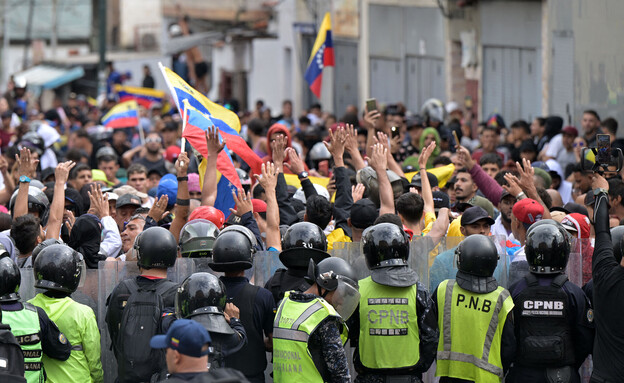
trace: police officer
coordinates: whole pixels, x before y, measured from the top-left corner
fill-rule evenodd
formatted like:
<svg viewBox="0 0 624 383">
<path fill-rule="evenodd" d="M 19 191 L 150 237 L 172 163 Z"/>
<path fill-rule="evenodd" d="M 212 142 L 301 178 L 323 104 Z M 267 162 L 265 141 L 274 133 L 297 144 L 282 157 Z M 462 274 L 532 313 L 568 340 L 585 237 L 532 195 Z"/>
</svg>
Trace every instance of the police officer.
<svg viewBox="0 0 624 383">
<path fill-rule="evenodd" d="M 54 322 L 67 338 L 72 347 L 70 358 L 63 362 L 50 358 L 44 354 L 43 361 L 48 382 L 66 382 L 75 381 L 99 383 L 103 381 L 103 373 L 100 358 L 101 354 L 100 335 L 95 316 L 93 310 L 87 306 L 74 301 L 70 296 L 78 287 L 86 266 L 81 254 L 66 245 L 54 244 L 43 249 L 38 255 L 33 264 L 33 270 L 35 277 L 35 287 L 46 291 L 37 295 L 28 302 L 42 308 L 48 316 Z"/>
<path fill-rule="evenodd" d="M 526 239 L 525 251 L 530 273 L 510 287 L 515 306 L 514 311 L 518 351 L 517 355 L 506 381 L 511 382 L 580 382 L 578 369 L 592 349 L 594 332 L 592 320 L 593 316 L 589 301 L 581 288 L 570 282 L 565 273 L 570 250 L 567 231 L 559 224 L 554 222 L 529 228 Z"/>
<path fill-rule="evenodd" d="M 0 245 L 2 254 L 0 260 L 0 307 L 2 311 L 2 323 L 10 325 L 11 331 L 16 338 L 23 351 L 25 376 L 29 383 L 40 382 L 44 381 L 44 375 L 42 363 L 42 353 L 53 359 L 64 361 L 70 357 L 71 347 L 64 334 L 60 332 L 55 323 L 51 321 L 43 309 L 26 302 L 20 302 L 19 290 L 21 275 L 17 266 L 8 256 L 4 247 Z"/>
<path fill-rule="evenodd" d="M 362 237 L 362 249 L 368 267 L 372 275 L 359 281 L 360 300 L 359 309 L 349 322 L 351 337 L 358 344 L 354 359 L 354 365 L 358 373 L 356 382 L 384 382 L 387 376 L 402 377 L 407 382 L 420 382 L 422 373 L 427 371 L 435 358 L 438 335 L 435 308 L 428 292 L 423 285 L 419 283 L 417 273 L 407 265 L 409 254 L 409 238 L 402 228 L 392 223 L 380 223 L 365 230 Z M 398 349 L 411 351 L 397 353 Z"/>
<path fill-rule="evenodd" d="M 211 256 L 213 244 L 219 233 L 219 229 L 210 221 L 202 219 L 196 219 L 184 225 L 180 233 L 179 247 L 182 257 L 199 258 L 206 258 Z"/>
<path fill-rule="evenodd" d="M 177 289 L 177 285 L 167 279 L 167 269 L 175 264 L 177 256 L 177 244 L 173 235 L 167 230 L 161 227 L 152 227 L 140 233 L 135 239 L 134 248 L 137 255 L 137 259 L 140 275 L 133 279 L 124 280 L 115 288 L 107 299 L 107 310 L 105 320 L 107 324 L 112 343 L 113 351 L 118 362 L 118 377 L 121 382 L 130 381 L 149 381 L 152 375 L 158 373 L 165 368 L 165 363 L 164 353 L 160 352 L 150 355 L 149 340 L 152 336 L 161 331 L 159 322 L 154 322 L 162 319 L 162 314 L 167 315 L 164 309 L 175 307 L 175 296 Z M 149 304 L 154 305 L 154 310 L 140 310 L 139 313 L 153 313 L 144 318 L 128 314 L 124 323 L 124 311 L 135 306 L 133 302 L 145 306 Z M 145 326 L 137 323 L 137 331 L 132 331 L 128 321 L 145 321 Z M 154 302 L 162 302 L 157 308 Z M 124 333 L 125 328 L 129 328 L 128 333 Z M 139 297 L 144 302 L 138 302 Z M 145 335 L 138 330 L 145 331 Z M 159 319 L 153 317 L 157 314 Z M 128 355 L 132 355 L 132 361 Z"/>
<path fill-rule="evenodd" d="M 226 358 L 225 363 L 226 367 L 233 368 L 240 371 L 252 382 L 264 382 L 264 371 L 267 365 L 266 350 L 272 344 L 273 320 L 275 309 L 275 303 L 271 294 L 268 290 L 251 284 L 245 276 L 245 271 L 253 266 L 253 258 L 255 237 L 251 231 L 245 227 L 233 224 L 232 229 L 221 231 L 214 244 L 212 262 L 208 263 L 212 270 L 226 273 L 220 279 L 225 284 L 228 301 L 240 309 L 240 319 L 246 331 L 247 343 L 236 354 Z M 269 339 L 265 347 L 265 335 Z"/>
<path fill-rule="evenodd" d="M 0 380 L 4 383 L 26 383 L 24 367 L 24 358 L 22 350 L 14 335 L 12 334 L 10 325 L 3 323 L 2 312 L 0 307 L 0 359 L 5 362 L 0 364 Z"/>
<path fill-rule="evenodd" d="M 289 227 L 283 236 L 282 243 L 282 250 L 278 257 L 282 263 L 287 269 L 280 268 L 275 273 L 265 284 L 265 288 L 269 290 L 273 295 L 275 302 L 279 302 L 283 298 L 286 291 L 294 290 L 301 292 L 308 289 L 309 285 L 305 280 L 310 258 L 316 264 L 322 260 L 328 258 L 326 237 L 322 229 L 315 224 L 308 222 L 299 222 Z"/>
<path fill-rule="evenodd" d="M 358 290 L 357 277 L 353 268 L 340 258 L 331 257 L 322 261 L 317 265 L 310 259 L 307 280 L 311 285 L 305 292 L 290 291 L 286 293 L 277 311 L 274 323 L 273 350 L 273 375 L 275 383 L 290 382 L 350 382 L 351 378 L 344 346 L 347 340 L 348 331 L 344 323 L 356 309 L 360 298 Z"/>
<path fill-rule="evenodd" d="M 244 346 L 247 338 L 245 329 L 238 318 L 239 310 L 231 303 L 225 304 L 227 300 L 225 286 L 219 278 L 206 272 L 199 272 L 191 275 L 183 281 L 178 289 L 175 300 L 176 306 L 175 311 L 178 319 L 191 319 L 201 324 L 211 335 L 213 352 L 210 358 L 211 366 L 216 368 L 223 367 L 225 363 L 224 358 L 234 354 Z"/>
<path fill-rule="evenodd" d="M 441 377 L 440 382 L 501 382 L 505 371 L 511 363 L 515 355 L 516 343 L 514 333 L 512 309 L 514 305 L 508 290 L 498 286 L 496 279 L 492 276 L 497 265 L 498 255 L 494 242 L 484 235 L 477 234 L 466 238 L 456 249 L 458 269 L 455 279 L 442 281 L 433 295 L 437 308 L 440 333 L 436 364 L 436 375 Z"/>
</svg>

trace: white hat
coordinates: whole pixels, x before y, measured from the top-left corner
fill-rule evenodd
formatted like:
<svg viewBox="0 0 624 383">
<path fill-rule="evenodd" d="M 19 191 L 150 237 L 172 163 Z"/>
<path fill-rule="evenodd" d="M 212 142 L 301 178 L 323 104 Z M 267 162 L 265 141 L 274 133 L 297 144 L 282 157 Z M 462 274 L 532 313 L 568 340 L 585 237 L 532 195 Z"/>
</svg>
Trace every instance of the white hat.
<svg viewBox="0 0 624 383">
<path fill-rule="evenodd" d="M 324 187 L 320 185 L 316 184 L 313 184 L 318 194 L 319 195 L 325 198 L 329 201 L 330 198 L 328 190 Z M 294 192 L 293 198 L 299 200 L 305 204 L 306 203 L 306 199 L 305 194 L 301 186 L 295 193 Z"/>
<path fill-rule="evenodd" d="M 454 101 L 451 101 L 446 104 L 446 110 L 447 114 L 450 114 L 460 109 L 458 103 Z"/>
</svg>

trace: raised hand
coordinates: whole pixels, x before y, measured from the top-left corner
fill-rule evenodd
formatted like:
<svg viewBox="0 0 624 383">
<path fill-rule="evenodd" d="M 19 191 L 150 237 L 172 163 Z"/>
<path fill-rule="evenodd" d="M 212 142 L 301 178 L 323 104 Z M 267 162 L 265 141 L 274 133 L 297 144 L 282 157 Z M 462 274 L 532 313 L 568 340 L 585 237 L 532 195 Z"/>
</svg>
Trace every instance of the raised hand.
<svg viewBox="0 0 624 383">
<path fill-rule="evenodd" d="M 344 143 L 345 148 L 349 153 L 353 153 L 359 151 L 359 147 L 357 139 L 357 132 L 352 124 L 346 124 L 345 128 L 345 145 Z"/>
<path fill-rule="evenodd" d="M 386 171 L 387 167 L 387 155 L 388 149 L 378 142 L 377 144 L 373 145 L 371 155 L 368 160 L 370 166 L 378 173 Z"/>
<path fill-rule="evenodd" d="M 213 126 L 214 127 L 210 127 L 206 133 L 207 148 L 209 156 L 214 155 L 216 156 L 224 147 L 226 143 L 225 137 L 221 143 L 219 140 L 219 132 L 217 128 Z"/>
<path fill-rule="evenodd" d="M 182 177 L 187 176 L 188 168 L 190 162 L 188 156 L 186 152 L 181 152 L 176 161 L 174 167 L 175 165 L 176 173 L 177 177 Z"/>
<path fill-rule="evenodd" d="M 34 158 L 28 148 L 21 148 L 20 152 L 18 157 L 17 153 L 15 157 L 18 165 L 18 176 L 25 175 L 31 178 L 34 178 L 36 174 L 36 171 L 39 160 Z"/>
<path fill-rule="evenodd" d="M 102 194 L 101 186 L 97 184 L 91 184 L 88 194 L 90 201 L 90 208 L 88 213 L 95 215 L 101 219 L 101 218 L 109 215 L 109 210 L 108 195 L 103 193 Z"/>
<path fill-rule="evenodd" d="M 239 318 L 240 316 L 240 311 L 238 307 L 232 303 L 226 303 L 226 306 L 224 311 L 224 315 L 227 322 L 229 323 L 231 318 Z"/>
<path fill-rule="evenodd" d="M 466 169 L 471 170 L 475 163 L 471 156 L 470 152 L 463 146 L 460 145 L 456 146 L 460 161 Z"/>
<path fill-rule="evenodd" d="M 353 201 L 354 203 L 358 201 L 363 198 L 363 195 L 365 191 L 365 187 L 363 184 L 359 183 L 353 186 L 352 187 L 352 195 Z"/>
<path fill-rule="evenodd" d="M 65 184 L 67 181 L 71 170 L 76 164 L 75 162 L 71 161 L 67 161 L 65 162 L 59 163 L 55 170 L 55 181 L 61 183 Z"/>
<path fill-rule="evenodd" d="M 278 135 L 275 139 L 270 141 L 271 151 L 272 149 L 272 157 L 273 161 L 278 168 L 282 167 L 287 154 L 286 152 L 288 141 L 285 135 Z"/>
<path fill-rule="evenodd" d="M 261 175 L 254 175 L 258 182 L 263 188 L 265 191 L 270 190 L 275 190 L 277 182 L 276 166 L 273 163 L 269 162 L 261 165 Z"/>
<path fill-rule="evenodd" d="M 248 212 L 253 212 L 253 207 L 251 199 L 251 194 L 249 193 L 245 194 L 244 190 L 240 189 L 239 188 L 237 196 L 237 193 L 233 191 L 232 192 L 236 205 L 236 209 L 229 208 L 231 213 L 237 216 L 241 216 Z"/>
<path fill-rule="evenodd" d="M 365 113 L 364 120 L 368 126 L 369 129 L 374 129 L 376 126 L 378 121 L 381 116 L 381 114 L 376 110 L 371 110 L 373 111 L 368 111 Z"/>
<path fill-rule="evenodd" d="M 427 147 L 423 149 L 418 159 L 420 169 L 426 169 L 427 165 L 427 163 L 430 157 L 435 149 L 436 145 L 436 141 L 432 141 Z"/>
<path fill-rule="evenodd" d="M 299 174 L 305 170 L 305 167 L 303 161 L 294 148 L 286 148 L 286 153 L 288 156 L 290 162 L 285 165 L 295 174 Z"/>
<path fill-rule="evenodd" d="M 156 201 L 149 211 L 148 216 L 153 218 L 157 222 L 165 218 L 169 213 L 169 211 L 166 211 L 168 204 L 168 195 L 164 194 Z"/>
<path fill-rule="evenodd" d="M 345 148 L 345 142 L 347 137 L 347 133 L 343 127 L 338 127 L 335 132 L 330 131 L 330 142 L 322 141 L 334 159 L 338 158 L 343 156 Z"/>
</svg>

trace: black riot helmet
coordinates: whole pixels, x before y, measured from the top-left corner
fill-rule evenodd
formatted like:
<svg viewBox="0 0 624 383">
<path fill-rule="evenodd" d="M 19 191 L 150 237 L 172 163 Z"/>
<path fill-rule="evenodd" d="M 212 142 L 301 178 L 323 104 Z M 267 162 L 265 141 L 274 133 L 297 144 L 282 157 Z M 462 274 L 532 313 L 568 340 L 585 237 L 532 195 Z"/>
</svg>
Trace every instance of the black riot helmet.
<svg viewBox="0 0 624 383">
<path fill-rule="evenodd" d="M 525 252 L 530 272 L 537 274 L 556 274 L 564 272 L 568 262 L 570 250 L 570 244 L 567 233 L 561 224 L 556 223 L 543 224 L 536 226 L 531 226 L 528 230 L 526 235 Z"/>
<path fill-rule="evenodd" d="M 33 131 L 30 131 L 23 135 L 18 144 L 18 149 L 27 148 L 36 153 L 41 157 L 45 149 L 44 141 L 40 135 Z"/>
<path fill-rule="evenodd" d="M 38 211 L 40 220 L 44 222 L 44 215 L 48 210 L 50 203 L 44 192 L 40 189 L 32 185 L 29 185 L 28 190 L 28 210 L 31 211 L 35 210 Z M 17 189 L 12 195 L 9 204 L 9 209 L 12 215 L 13 213 L 14 207 L 18 192 Z"/>
<path fill-rule="evenodd" d="M 21 273 L 16 263 L 5 254 L 0 259 L 0 302 L 5 303 L 19 300 L 19 290 L 21 279 Z"/>
<path fill-rule="evenodd" d="M 496 247 L 491 239 L 483 235 L 476 234 L 469 236 L 462 241 L 455 251 L 457 261 L 458 271 L 456 277 L 458 285 L 466 290 L 477 293 L 488 293 L 495 290 L 498 286 L 496 279 L 492 277 L 497 265 L 499 257 Z"/>
<path fill-rule="evenodd" d="M 43 249 L 38 255 L 33 264 L 33 270 L 35 278 L 35 287 L 53 291 L 57 291 L 70 294 L 74 292 L 78 288 L 81 277 L 84 271 L 84 260 L 83 255 L 66 245 L 60 244 L 54 244 Z"/>
<path fill-rule="evenodd" d="M 331 304 L 345 321 L 352 315 L 359 303 L 360 295 L 358 291 L 357 272 L 345 260 L 335 257 L 330 257 L 321 261 L 316 265 L 312 259 L 309 260 L 308 274 L 303 278 L 310 284 L 316 283 L 318 287 L 318 294 L 324 299 L 330 292 L 334 292 Z M 322 289 L 327 290 L 322 294 Z"/>
<path fill-rule="evenodd" d="M 35 247 L 31 254 L 33 264 L 40 252 L 45 248 L 51 245 L 58 244 L 62 244 L 64 243 L 59 240 L 54 238 L 49 238 L 41 242 L 37 245 Z"/>
<path fill-rule="evenodd" d="M 381 267 L 402 266 L 407 264 L 407 260 L 409 256 L 409 238 L 402 228 L 392 223 L 381 223 L 370 227 L 365 230 L 362 235 L 362 251 L 364 254 L 368 268 L 371 269 Z"/>
<path fill-rule="evenodd" d="M 208 264 L 213 270 L 221 272 L 230 272 L 250 269 L 253 265 L 253 255 L 254 249 L 253 244 L 250 240 L 247 235 L 241 232 L 232 230 L 221 233 L 217 238 L 213 246 L 212 262 Z"/>
<path fill-rule="evenodd" d="M 229 325 L 225 319 L 223 312 L 225 308 L 227 299 L 225 286 L 219 278 L 209 273 L 202 272 L 192 274 L 186 278 L 178 288 L 175 299 L 175 308 L 177 317 L 195 320 L 203 325 L 209 332 L 213 332 L 225 334 L 231 334 L 235 332 Z"/>
<path fill-rule="evenodd" d="M 611 236 L 613 248 L 613 253 L 615 258 L 618 263 L 620 263 L 624 253 L 624 226 L 617 226 L 611 229 Z"/>
<path fill-rule="evenodd" d="M 219 234 L 218 228 L 210 221 L 202 219 L 195 219 L 185 224 L 180 233 L 180 238 L 179 242 L 181 255 L 184 257 L 199 258 L 210 257 L 211 255 L 214 242 Z"/>
<path fill-rule="evenodd" d="M 165 269 L 174 265 L 177 257 L 177 245 L 174 237 L 172 233 L 164 228 L 160 227 L 150 227 L 137 235 L 134 244 L 134 248 L 137 254 L 138 266 L 144 269 L 149 269 L 154 268 L 161 269 Z"/>
<path fill-rule="evenodd" d="M 251 185 L 252 184 L 251 179 L 248 173 L 240 168 L 236 168 L 236 171 L 241 183 L 241 185 L 246 193 L 250 191 Z"/>
<path fill-rule="evenodd" d="M 282 251 L 279 256 L 281 262 L 288 268 L 306 270 L 309 264 L 311 258 L 315 264 L 329 257 L 327 250 L 327 242 L 326 237 L 323 231 L 318 225 L 308 222 L 299 222 L 289 227 L 284 234 L 282 241 Z"/>
</svg>

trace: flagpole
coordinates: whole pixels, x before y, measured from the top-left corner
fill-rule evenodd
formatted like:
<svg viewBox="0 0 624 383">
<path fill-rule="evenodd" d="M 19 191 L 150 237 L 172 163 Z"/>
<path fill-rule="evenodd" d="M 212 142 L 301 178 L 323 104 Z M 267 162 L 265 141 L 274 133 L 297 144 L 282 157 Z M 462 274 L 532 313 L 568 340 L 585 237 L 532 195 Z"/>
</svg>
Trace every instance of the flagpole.
<svg viewBox="0 0 624 383">
<path fill-rule="evenodd" d="M 145 139 L 144 132 L 141 124 L 139 119 L 139 123 L 137 127 L 139 131 L 140 141 L 141 141 L 141 145 L 145 145 Z"/>
<path fill-rule="evenodd" d="M 185 151 L 186 140 L 184 136 L 184 131 L 186 126 L 187 120 L 187 111 L 188 103 L 186 99 L 183 101 L 184 105 L 182 123 L 182 135 L 180 148 L 182 153 L 183 152 Z M 181 166 L 184 166 L 184 162 L 182 160 L 181 162 Z"/>
</svg>

